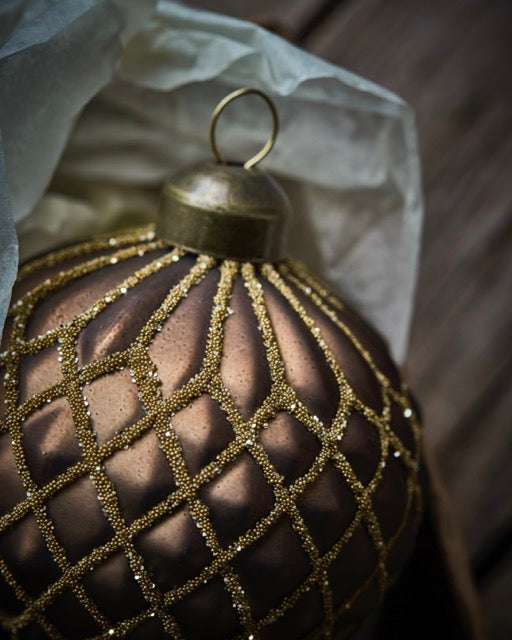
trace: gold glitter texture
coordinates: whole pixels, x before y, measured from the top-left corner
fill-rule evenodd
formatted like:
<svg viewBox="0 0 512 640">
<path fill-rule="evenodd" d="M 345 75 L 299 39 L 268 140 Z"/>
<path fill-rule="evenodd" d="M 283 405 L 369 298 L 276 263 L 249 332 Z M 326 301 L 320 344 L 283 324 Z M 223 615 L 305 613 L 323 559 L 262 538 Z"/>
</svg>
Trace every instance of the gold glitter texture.
<svg viewBox="0 0 512 640">
<path fill-rule="evenodd" d="M 345 306 L 295 261 L 258 265 L 191 255 L 155 239 L 151 229 L 144 228 L 84 243 L 49 254 L 22 267 L 18 278 L 22 294 L 10 308 L 4 353 L 0 357 L 5 405 L 0 430 L 12 490 L 0 515 L 0 550 L 9 548 L 9 535 L 28 529 L 52 558 L 53 572 L 46 576 L 48 583 L 30 590 L 19 566 L 0 554 L 0 575 L 14 603 L 8 613 L 0 604 L 0 623 L 16 639 L 35 626 L 46 637 L 60 639 L 68 635 L 49 615 L 56 600 L 73 594 L 97 629 L 86 637 L 125 638 L 146 624 L 160 624 L 161 635 L 178 639 L 194 636 L 182 625 L 184 609 L 208 585 L 228 596 L 236 620 L 231 638 L 296 637 L 285 626 L 301 605 L 317 598 L 322 615 L 308 637 L 331 637 L 335 622 L 348 615 L 360 596 L 374 588 L 382 599 L 389 581 L 404 562 L 391 559 L 405 532 L 416 526 L 421 513 L 419 426 L 403 383 L 389 378 L 343 317 Z M 78 350 L 79 338 L 121 298 L 143 290 L 146 280 L 162 271 L 181 268 L 180 275 L 125 348 L 97 348 L 96 357 L 87 362 Z M 171 380 L 174 371 L 157 350 L 159 337 L 186 302 L 192 304 L 194 290 L 212 273 L 209 319 L 202 341 L 205 347 L 201 365 L 184 379 Z M 77 314 L 51 326 L 51 313 L 36 334 L 26 331 L 35 310 L 70 283 L 135 258 L 145 263 L 114 285 Z M 245 410 L 232 392 L 236 381 L 236 359 L 226 360 L 227 319 L 242 312 L 237 287 L 245 293 L 247 322 L 256 323 L 264 349 L 254 355 L 254 385 L 239 386 L 239 395 L 248 397 Z M 263 582 L 248 595 L 247 550 L 253 549 L 253 560 L 270 549 L 293 552 L 304 559 L 274 606 L 259 603 L 257 593 L 270 587 Z M 41 482 L 37 470 L 47 452 L 27 447 L 40 413 L 70 411 L 75 433 L 69 434 L 68 456 L 49 481 Z M 282 328 L 287 313 L 322 354 L 326 383 L 319 376 L 317 399 L 326 396 L 322 405 L 309 400 L 308 390 L 295 388 L 294 350 Z M 166 589 L 156 584 L 147 562 L 156 539 L 167 532 L 195 544 L 193 557 L 180 560 L 184 575 L 181 583 Z M 123 459 L 136 466 L 139 447 L 146 447 L 159 462 L 157 500 L 150 507 L 130 506 L 122 481 Z M 135 583 L 141 602 L 138 608 L 114 619 L 96 595 L 95 579 L 102 567 L 115 565 L 125 572 L 126 588 Z M 87 521 L 75 527 L 72 553 L 54 515 L 80 519 L 80 501 L 93 493 L 107 521 L 93 549 L 80 552 L 80 537 Z M 184 454 L 190 436 L 180 422 L 183 412 L 193 409 L 202 402 L 217 419 L 211 453 L 197 452 L 193 462 Z M 387 464 L 399 465 L 405 479 L 406 495 L 398 523 L 384 532 L 382 512 L 387 503 L 380 493 Z M 123 428 L 117 430 L 94 414 L 94 406 L 112 401 L 98 383 L 109 376 L 130 377 L 133 391 L 119 403 Z M 240 520 L 224 524 L 216 506 L 224 491 L 232 491 L 237 482 L 253 482 L 262 499 L 253 505 L 240 504 Z M 365 477 L 344 447 L 349 438 L 370 429 L 375 453 L 375 468 Z M 342 335 L 355 359 L 364 365 L 369 383 L 353 380 L 336 353 L 336 335 Z M 343 555 L 365 547 L 368 566 L 364 579 L 344 575 Z M 339 485 L 334 511 L 341 528 L 336 532 L 321 515 L 323 503 L 332 499 L 329 489 Z M 51 364 L 42 379 L 25 382 L 24 369 L 45 356 Z M 276 433 L 285 440 L 293 464 L 284 463 L 276 452 Z M 36 283 L 23 293 L 23 284 L 33 278 Z M 42 281 L 36 277 L 42 271 L 51 274 Z"/>
</svg>

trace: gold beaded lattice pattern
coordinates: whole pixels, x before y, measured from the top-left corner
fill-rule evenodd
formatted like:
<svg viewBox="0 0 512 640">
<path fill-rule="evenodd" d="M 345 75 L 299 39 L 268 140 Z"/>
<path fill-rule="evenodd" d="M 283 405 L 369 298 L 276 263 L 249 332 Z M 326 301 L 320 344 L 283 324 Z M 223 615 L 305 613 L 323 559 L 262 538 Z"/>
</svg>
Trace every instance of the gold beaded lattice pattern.
<svg viewBox="0 0 512 640">
<path fill-rule="evenodd" d="M 29 595 L 6 560 L 0 556 L 0 574 L 21 604 L 20 613 L 7 615 L 0 604 L 0 623 L 14 638 L 22 637 L 23 629 L 34 622 L 50 638 L 65 637 L 46 614 L 60 594 L 70 589 L 101 630 L 95 637 L 123 638 L 149 619 L 158 619 L 166 633 L 177 639 L 187 637 L 173 613 L 173 606 L 211 580 L 220 576 L 240 624 L 239 638 L 259 639 L 262 629 L 278 620 L 315 585 L 323 599 L 324 620 L 312 637 L 330 637 L 336 616 L 347 610 L 370 581 L 376 581 L 382 596 L 388 583 L 387 567 L 388 555 L 409 520 L 418 521 L 421 511 L 421 494 L 418 478 L 421 433 L 405 387 L 395 388 L 336 312 L 344 306 L 312 278 L 301 265 L 289 259 L 278 265 L 241 263 L 200 255 L 151 315 L 129 347 L 80 366 L 76 351 L 80 332 L 119 298 L 142 286 L 147 278 L 183 259 L 187 252 L 155 239 L 153 231 L 145 228 L 77 245 L 33 261 L 20 269 L 20 282 L 46 267 L 55 273 L 24 294 L 9 310 L 10 332 L 5 352 L 0 355 L 0 366 L 4 372 L 5 411 L 0 434 L 9 434 L 16 470 L 26 496 L 0 517 L 0 537 L 31 513 L 58 568 L 59 576 L 36 596 Z M 205 354 L 200 371 L 168 397 L 163 397 L 158 371 L 148 351 L 158 332 L 183 299 L 215 268 L 219 274 L 207 335 Z M 328 425 L 312 413 L 289 383 L 266 303 L 262 283 L 278 291 L 320 348 L 340 391 L 335 416 Z M 282 515 L 287 515 L 312 569 L 280 603 L 255 620 L 255 616 L 233 562 L 239 554 L 263 537 Z M 242 277 L 264 346 L 271 379 L 271 391 L 249 419 L 243 417 L 220 374 L 225 320 L 233 313 L 229 305 L 235 279 Z M 198 495 L 201 488 L 245 452 L 257 463 L 275 497 L 271 510 L 228 545 L 221 545 L 207 505 Z M 155 584 L 133 539 L 185 504 L 211 554 L 212 560 L 184 583 L 164 592 Z M 106 460 L 144 436 L 153 429 L 174 478 L 174 485 L 166 497 L 128 524 L 119 503 L 116 486 L 104 468 Z M 63 397 L 68 401 L 82 457 L 41 487 L 34 479 L 25 454 L 23 435 L 24 422 L 37 410 Z M 114 535 L 77 561 L 71 561 L 58 536 L 47 508 L 48 500 L 82 477 L 89 477 Z M 134 272 L 73 319 L 32 338 L 27 337 L 26 328 L 35 307 L 48 296 L 77 279 L 126 260 L 162 249 L 157 257 Z M 353 494 L 356 510 L 351 522 L 329 551 L 321 553 L 296 503 L 307 486 L 314 482 L 328 462 L 334 466 Z M 226 415 L 235 435 L 229 444 L 196 474 L 190 473 L 170 418 L 204 393 L 209 395 Z M 129 371 L 144 410 L 144 416 L 100 445 L 92 424 L 86 388 L 101 377 L 123 369 Z M 112 623 L 84 585 L 83 578 L 107 558 L 120 551 L 126 556 L 133 577 L 143 594 L 147 606 L 134 615 Z M 308 470 L 287 486 L 258 437 L 280 410 L 299 420 L 319 442 L 319 451 Z M 301 303 L 297 290 L 346 334 L 379 381 L 383 409 L 380 413 L 364 404 L 349 384 L 320 329 Z M 373 571 L 353 593 L 335 606 L 328 570 L 360 524 L 365 526 L 378 557 Z M 407 499 L 402 521 L 392 536 L 385 540 L 372 502 L 389 455 L 401 462 L 406 474 Z M 340 448 L 350 412 L 362 414 L 378 434 L 380 454 L 377 468 L 370 482 L 362 483 Z M 61 380 L 20 402 L 20 360 L 50 347 L 58 348 Z M 407 448 L 391 427 L 390 404 L 398 405 L 410 428 L 415 446 Z M 59 264 L 75 261 L 59 270 Z"/>
</svg>

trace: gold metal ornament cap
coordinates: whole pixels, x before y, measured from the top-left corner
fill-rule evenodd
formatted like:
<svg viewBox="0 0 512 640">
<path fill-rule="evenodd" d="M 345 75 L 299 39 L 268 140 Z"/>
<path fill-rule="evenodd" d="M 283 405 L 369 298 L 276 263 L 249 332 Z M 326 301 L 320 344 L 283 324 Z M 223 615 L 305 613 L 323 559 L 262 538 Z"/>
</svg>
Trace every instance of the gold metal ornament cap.
<svg viewBox="0 0 512 640">
<path fill-rule="evenodd" d="M 287 224 L 291 208 L 287 195 L 271 176 L 255 166 L 272 150 L 278 131 L 278 116 L 274 105 L 269 96 L 260 90 L 253 88 L 244 88 L 233 92 L 219 102 L 212 115 L 209 132 L 210 145 L 216 160 L 204 162 L 179 172 L 163 188 L 156 230 L 157 237 L 197 253 L 205 253 L 220 258 L 254 262 L 279 262 L 285 257 Z M 264 99 L 271 111 L 273 124 L 270 136 L 263 148 L 254 156 L 243 164 L 225 162 L 218 150 L 215 135 L 216 124 L 221 113 L 228 104 L 239 97 L 250 93 L 258 95 Z"/>
</svg>

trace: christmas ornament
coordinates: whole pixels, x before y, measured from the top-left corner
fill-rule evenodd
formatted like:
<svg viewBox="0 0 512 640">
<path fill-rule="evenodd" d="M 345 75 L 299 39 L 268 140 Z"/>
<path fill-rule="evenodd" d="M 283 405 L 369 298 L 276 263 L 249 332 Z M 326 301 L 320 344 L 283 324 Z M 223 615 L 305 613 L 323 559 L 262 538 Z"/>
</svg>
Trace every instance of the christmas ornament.
<svg viewBox="0 0 512 640">
<path fill-rule="evenodd" d="M 279 186 L 255 165 L 271 150 L 277 131 L 277 116 L 270 98 L 253 88 L 232 93 L 217 106 L 209 131 L 216 160 L 182 172 L 164 187 L 159 224 L 85 242 L 35 259 L 21 268 L 5 331 L 0 364 L 3 376 L 0 443 L 0 623 L 12 638 L 251 639 L 348 637 L 380 600 L 410 554 L 421 510 L 420 435 L 415 409 L 381 338 L 298 262 L 283 257 L 289 205 Z M 218 115 L 230 101 L 250 91 L 263 97 L 272 109 L 273 133 L 262 151 L 243 166 L 224 163 L 216 146 L 215 131 Z"/>
</svg>

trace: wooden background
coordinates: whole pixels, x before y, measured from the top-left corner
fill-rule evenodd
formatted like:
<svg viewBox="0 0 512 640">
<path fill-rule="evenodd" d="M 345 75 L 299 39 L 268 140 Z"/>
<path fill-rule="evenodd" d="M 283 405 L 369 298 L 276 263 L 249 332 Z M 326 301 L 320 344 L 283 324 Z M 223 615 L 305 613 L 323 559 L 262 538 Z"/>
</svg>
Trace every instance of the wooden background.
<svg viewBox="0 0 512 640">
<path fill-rule="evenodd" d="M 416 111 L 423 170 L 426 213 L 416 308 L 407 367 L 409 378 L 423 408 L 426 427 L 437 456 L 453 507 L 466 539 L 474 573 L 486 617 L 489 639 L 500 640 L 512 638 L 512 302 L 512 0 L 284 0 L 280 1 L 194 0 L 193 4 L 248 19 L 257 20 L 314 53 L 393 90 L 409 102 Z"/>
</svg>

